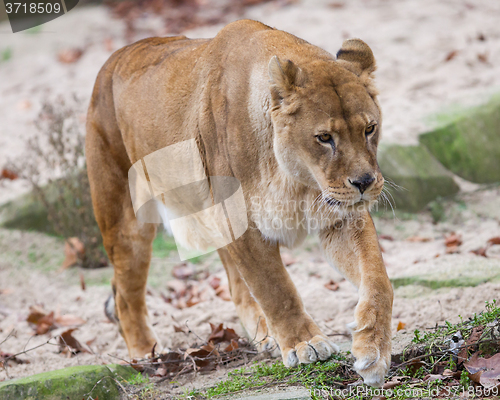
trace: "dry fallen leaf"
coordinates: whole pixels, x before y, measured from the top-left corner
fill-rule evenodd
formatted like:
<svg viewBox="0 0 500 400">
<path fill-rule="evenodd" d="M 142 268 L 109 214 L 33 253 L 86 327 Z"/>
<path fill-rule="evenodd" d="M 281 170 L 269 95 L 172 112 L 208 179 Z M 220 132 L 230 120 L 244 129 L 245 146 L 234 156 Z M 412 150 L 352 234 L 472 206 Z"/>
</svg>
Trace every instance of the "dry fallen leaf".
<svg viewBox="0 0 500 400">
<path fill-rule="evenodd" d="M 66 315 L 56 315 L 56 316 L 54 320 L 56 324 L 57 325 L 61 327 L 73 326 L 77 326 L 85 324 L 87 322 L 83 319 L 69 314 L 64 314 Z"/>
<path fill-rule="evenodd" d="M 239 337 L 232 328 L 224 328 L 222 323 L 218 325 L 214 325 L 210 322 L 211 329 L 211 333 L 207 341 L 216 344 L 222 342 L 231 342 L 234 338 L 236 341 Z"/>
<path fill-rule="evenodd" d="M 77 263 L 81 259 L 82 259 L 85 253 L 85 247 L 78 237 L 71 237 L 66 240 L 64 250 L 65 258 L 61 266 L 60 271 L 64 270 L 72 266 Z"/>
<path fill-rule="evenodd" d="M 454 51 L 450 51 L 447 55 L 445 59 L 445 62 L 451 61 L 453 59 L 457 56 L 458 52 L 457 50 L 452 50 Z"/>
<path fill-rule="evenodd" d="M 75 354 L 81 352 L 88 352 L 88 350 L 84 348 L 81 344 L 72 334 L 76 329 L 69 329 L 61 334 L 58 341 L 60 350 L 61 353 L 65 353 L 70 355 Z"/>
<path fill-rule="evenodd" d="M 472 253 L 479 256 L 486 257 L 487 257 L 486 250 L 487 252 L 487 248 L 483 247 L 482 248 L 474 249 L 476 250 L 471 250 L 471 254 Z"/>
<path fill-rule="evenodd" d="M 333 291 L 337 291 L 339 288 L 339 284 L 336 282 L 332 280 L 330 280 L 330 281 L 324 284 L 324 287 L 329 290 Z"/>
<path fill-rule="evenodd" d="M 239 348 L 238 342 L 234 339 L 232 339 L 230 343 L 224 350 L 224 352 L 229 352 L 235 350 Z"/>
<path fill-rule="evenodd" d="M 78 48 L 73 48 L 69 49 L 61 50 L 58 54 L 58 60 L 59 62 L 68 64 L 73 63 L 79 60 L 83 54 L 83 50 Z"/>
<path fill-rule="evenodd" d="M 18 174 L 13 171 L 6 168 L 3 168 L 0 175 L 0 179 L 3 179 L 14 180 L 18 179 Z"/>
<path fill-rule="evenodd" d="M 470 360 L 464 364 L 464 366 L 470 374 L 470 378 L 475 382 L 481 384 L 483 387 L 488 389 L 496 387 L 500 384 L 500 352 L 487 359 L 480 357 L 478 352 L 473 354 Z"/>
<path fill-rule="evenodd" d="M 488 53 L 486 52 L 484 53 L 478 53 L 477 56 L 478 60 L 483 63 L 488 63 Z"/>
<path fill-rule="evenodd" d="M 462 347 L 459 352 L 458 355 L 458 362 L 462 362 L 467 360 L 469 356 L 469 351 L 473 349 L 472 345 L 477 343 L 480 339 L 484 330 L 484 327 L 480 326 L 476 326 L 478 327 L 474 327 L 466 342 L 466 346 Z"/>
<path fill-rule="evenodd" d="M 231 297 L 228 285 L 221 285 L 216 291 L 216 295 L 225 301 L 231 301 Z"/>
<path fill-rule="evenodd" d="M 59 311 L 55 317 L 53 312 L 49 313 L 39 306 L 35 305 L 30 307 L 30 313 L 27 318 L 27 322 L 31 324 L 34 327 L 36 335 L 42 335 L 58 327 L 77 326 L 84 324 L 87 321 L 69 314 L 63 315 L 59 315 Z"/>
<path fill-rule="evenodd" d="M 451 248 L 460 246 L 462 243 L 462 239 L 460 234 L 455 234 L 457 233 L 453 232 L 446 236 L 445 237 L 445 246 L 447 247 L 451 247 Z"/>
<path fill-rule="evenodd" d="M 30 313 L 27 318 L 27 322 L 33 325 L 36 335 L 41 335 L 46 333 L 51 330 L 55 329 L 56 327 L 54 323 L 54 312 L 48 313 L 39 306 L 30 306 Z"/>
<path fill-rule="evenodd" d="M 185 263 L 181 263 L 173 267 L 172 274 L 175 278 L 183 280 L 185 280 L 193 276 L 196 272 L 194 266 L 190 264 Z"/>
<path fill-rule="evenodd" d="M 431 238 L 418 236 L 411 236 L 406 239 L 406 241 L 411 242 L 428 242 L 432 240 Z"/>
<path fill-rule="evenodd" d="M 383 234 L 378 236 L 380 237 L 379 238 L 383 240 L 394 241 L 394 238 L 392 236 Z"/>
<path fill-rule="evenodd" d="M 406 325 L 407 324 L 401 321 L 399 321 L 397 327 L 397 331 L 399 331 L 405 329 Z"/>
<path fill-rule="evenodd" d="M 489 239 L 487 243 L 489 244 L 487 245 L 500 245 L 500 237 L 494 237 L 490 239 Z"/>
<path fill-rule="evenodd" d="M 216 276 L 212 276 L 209 281 L 209 285 L 215 290 L 219 288 L 221 280 L 220 278 Z"/>
<path fill-rule="evenodd" d="M 401 385 L 406 378 L 402 376 L 393 376 L 390 381 L 387 382 L 383 385 L 383 389 L 387 390 L 395 387 Z"/>
<path fill-rule="evenodd" d="M 81 288 L 84 292 L 86 290 L 86 286 L 84 277 L 83 272 L 80 272 L 80 282 Z"/>
</svg>

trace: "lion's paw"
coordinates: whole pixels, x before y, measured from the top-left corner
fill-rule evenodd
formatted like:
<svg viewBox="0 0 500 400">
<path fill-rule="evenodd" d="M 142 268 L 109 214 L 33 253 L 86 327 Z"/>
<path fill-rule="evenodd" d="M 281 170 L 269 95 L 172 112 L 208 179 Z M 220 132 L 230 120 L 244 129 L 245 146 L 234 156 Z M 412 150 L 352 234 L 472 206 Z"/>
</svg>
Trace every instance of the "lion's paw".
<svg viewBox="0 0 500 400">
<path fill-rule="evenodd" d="M 259 353 L 268 353 L 272 358 L 278 357 L 281 353 L 280 348 L 277 342 L 273 337 L 268 336 L 265 338 L 257 344 L 257 348 Z"/>
<path fill-rule="evenodd" d="M 379 349 L 373 346 L 373 344 L 367 344 L 360 346 L 357 342 L 353 348 L 353 354 L 356 358 L 356 361 L 353 366 L 354 370 L 362 377 L 365 384 L 374 387 L 382 387 L 384 383 L 385 378 L 390 366 L 390 349 L 385 351 L 382 355 Z"/>
<path fill-rule="evenodd" d="M 310 339 L 312 340 L 300 342 L 293 348 L 283 349 L 282 355 L 285 366 L 290 367 L 294 367 L 301 363 L 306 364 L 315 362 L 319 360 L 326 360 L 333 354 L 339 352 L 339 347 L 325 336 L 317 335 Z"/>
</svg>

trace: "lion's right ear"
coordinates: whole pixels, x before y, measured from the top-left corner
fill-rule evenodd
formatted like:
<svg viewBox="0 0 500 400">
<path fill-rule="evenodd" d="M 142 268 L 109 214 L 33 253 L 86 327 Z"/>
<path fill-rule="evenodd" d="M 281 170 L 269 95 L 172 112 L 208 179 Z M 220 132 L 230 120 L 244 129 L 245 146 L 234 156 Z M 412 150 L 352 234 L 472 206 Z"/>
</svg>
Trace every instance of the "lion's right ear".
<svg viewBox="0 0 500 400">
<path fill-rule="evenodd" d="M 363 41 L 359 39 L 350 39 L 343 42 L 341 49 L 337 53 L 337 62 L 338 62 L 347 69 L 359 76 L 360 76 L 364 73 L 370 74 L 375 71 L 376 67 L 375 60 L 373 53 L 369 46 Z"/>
<path fill-rule="evenodd" d="M 269 73 L 272 84 L 277 91 L 280 97 L 284 98 L 286 94 L 292 92 L 299 83 L 301 71 L 292 61 L 288 60 L 281 62 L 276 55 L 270 59 L 269 65 Z"/>
</svg>

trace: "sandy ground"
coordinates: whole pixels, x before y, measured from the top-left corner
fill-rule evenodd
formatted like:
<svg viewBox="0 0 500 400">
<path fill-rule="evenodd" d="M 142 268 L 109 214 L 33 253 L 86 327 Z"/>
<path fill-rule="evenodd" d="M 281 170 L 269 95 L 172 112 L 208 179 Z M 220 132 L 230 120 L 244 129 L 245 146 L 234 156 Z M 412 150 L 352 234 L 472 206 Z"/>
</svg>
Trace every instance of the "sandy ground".
<svg viewBox="0 0 500 400">
<path fill-rule="evenodd" d="M 83 344 L 87 343 L 91 353 L 83 353 L 71 358 L 59 353 L 58 347 L 48 344 L 19 356 L 31 364 L 11 364 L 8 369 L 0 371 L 0 380 L 18 377 L 78 364 L 118 362 L 127 357 L 125 345 L 115 326 L 108 321 L 103 312 L 103 304 L 110 292 L 108 284 L 113 269 L 87 270 L 70 269 L 63 273 L 57 272 L 63 258 L 63 245 L 60 240 L 40 234 L 15 231 L 0 230 L 0 342 L 12 334 L 0 347 L 3 352 L 16 353 L 41 345 L 68 328 L 62 328 L 35 337 L 33 329 L 26 321 L 30 306 L 37 304 L 60 315 L 74 315 L 87 321 L 73 334 Z M 500 271 L 500 246 L 492 246 L 488 251 L 488 259 L 469 253 L 474 249 L 484 246 L 489 238 L 500 235 L 500 211 L 492 201 L 500 196 L 500 188 L 496 187 L 464 195 L 457 201 L 446 203 L 447 212 L 443 223 L 433 224 L 430 215 L 423 213 L 408 219 L 386 216 L 375 218 L 380 235 L 389 235 L 395 240 L 381 239 L 388 272 L 391 278 L 417 275 L 449 266 L 464 270 L 487 266 L 492 271 Z M 317 238 L 308 238 L 305 244 L 294 250 L 282 249 L 287 258 L 295 261 L 288 269 L 309 312 L 327 334 L 340 343 L 348 341 L 346 324 L 352 321 L 357 298 L 356 290 L 325 262 L 320 253 Z M 174 253 L 166 258 L 155 258 L 152 264 L 147 302 L 155 329 L 166 348 L 188 347 L 202 342 L 196 337 L 206 338 L 210 332 L 209 322 L 216 324 L 222 322 L 243 335 L 233 304 L 216 296 L 205 282 L 200 287 L 206 287 L 206 300 L 190 308 L 178 309 L 164 301 L 160 293 L 167 293 L 167 282 L 172 279 L 170 271 L 179 262 Z M 394 334 L 399 321 L 407 325 L 403 332 L 411 339 L 413 330 L 429 328 L 446 321 L 457 322 L 460 314 L 464 319 L 484 309 L 484 302 L 500 298 L 500 282 L 496 280 L 476 287 L 442 288 L 433 291 L 414 285 L 399 287 L 395 292 L 393 323 Z M 199 270 L 206 270 L 221 278 L 222 285 L 227 282 L 219 259 L 213 254 L 195 267 Z M 458 254 L 445 254 L 445 235 L 455 231 L 461 235 L 463 241 Z M 197 379 L 181 380 L 183 388 L 213 383 L 214 379 L 201 376 Z M 337 291 L 327 290 L 324 285 L 332 279 L 340 285 Z M 188 335 L 174 330 L 174 325 L 190 328 L 194 333 Z M 429 238 L 429 242 L 412 242 L 407 239 L 416 236 Z M 80 273 L 87 283 L 86 291 L 81 289 Z M 219 380 L 224 376 L 223 371 L 216 375 Z"/>
<path fill-rule="evenodd" d="M 436 122 L 429 118 L 437 112 L 455 107 L 456 102 L 467 105 L 481 102 L 491 93 L 500 90 L 500 26 L 500 3 L 495 0 L 477 2 L 416 0 L 401 2 L 394 0 L 353 1 L 346 2 L 304 1 L 284 7 L 275 2 L 249 9 L 247 16 L 295 34 L 335 54 L 345 37 L 359 37 L 370 43 L 378 62 L 377 79 L 384 116 L 384 142 L 415 143 L 418 134 Z M 63 245 L 59 240 L 39 234 L 0 230 L 0 343 L 12 332 L 0 348 L 4 352 L 17 353 L 43 343 L 63 330 L 51 331 L 50 335 L 33 336 L 33 330 L 25 320 L 31 305 L 43 304 L 46 310 L 78 316 L 87 321 L 74 333 L 78 340 L 89 345 L 91 351 L 68 359 L 58 353 L 57 347 L 47 344 L 20 357 L 32 363 L 11 366 L 0 372 L 0 380 L 28 375 L 71 365 L 117 361 L 127 357 L 125 345 L 114 326 L 104 318 L 103 303 L 110 292 L 108 284 L 112 269 L 82 272 L 88 284 L 85 292 L 81 289 L 79 271 L 71 270 L 61 274 L 56 273 L 63 259 Z M 26 140 L 37 132 L 33 124 L 43 100 L 75 93 L 88 102 L 96 74 L 111 52 L 124 44 L 124 27 L 120 21 L 110 19 L 105 9 L 98 7 L 78 7 L 74 11 L 43 26 L 40 32 L 11 34 L 7 23 L 0 24 L 0 51 L 8 47 L 12 48 L 12 59 L 0 63 L 0 169 L 10 160 L 18 160 L 24 156 Z M 453 203 L 446 221 L 435 226 L 426 213 L 407 221 L 386 217 L 376 220 L 380 233 L 393 236 L 395 241 L 382 240 L 388 272 L 391 277 L 417 273 L 439 264 L 464 265 L 478 258 L 468 252 L 484 245 L 489 238 L 500 235 L 499 188 L 492 188 L 463 195 L 463 207 Z M 350 322 L 357 297 L 355 289 L 325 263 L 319 252 L 316 238 L 311 238 L 297 250 L 285 251 L 297 260 L 289 269 L 311 315 L 336 340 L 345 341 L 346 323 Z M 173 321 L 188 326 L 200 337 L 206 337 L 210 330 L 208 322 L 224 322 L 242 334 L 233 304 L 221 299 L 207 288 L 208 300 L 190 308 L 179 310 L 164 302 L 160 295 L 170 277 L 168 272 L 162 276 L 161 269 L 169 270 L 177 262 L 173 258 L 153 260 L 154 279 L 147 299 L 155 329 L 166 347 L 189 346 L 198 340 L 195 336 L 173 331 Z M 403 288 L 396 290 L 393 325 L 404 322 L 408 332 L 448 320 L 453 321 L 483 309 L 484 301 L 500 297 L 500 283 L 486 283 L 474 288 L 470 287 L 411 292 Z M 444 234 L 452 231 L 462 233 L 464 242 L 460 254 L 444 255 Z M 0 182 L 0 203 L 16 196 L 27 189 L 23 181 Z M 84 48 L 83 56 L 75 64 L 61 64 L 56 60 L 59 50 L 74 47 Z M 154 18 L 144 16 L 138 36 L 162 34 L 161 28 Z M 222 27 L 212 26 L 184 33 L 191 37 L 211 37 Z M 225 281 L 221 264 L 212 256 L 197 268 L 210 268 Z M 416 235 L 431 237 L 431 242 L 407 242 L 407 238 Z M 333 292 L 323 286 L 331 279 L 339 283 L 339 289 Z M 498 249 L 491 248 L 489 262 L 495 264 L 500 256 Z M 454 50 L 455 56 L 445 61 Z M 440 253 L 439 263 L 433 258 Z"/>
</svg>

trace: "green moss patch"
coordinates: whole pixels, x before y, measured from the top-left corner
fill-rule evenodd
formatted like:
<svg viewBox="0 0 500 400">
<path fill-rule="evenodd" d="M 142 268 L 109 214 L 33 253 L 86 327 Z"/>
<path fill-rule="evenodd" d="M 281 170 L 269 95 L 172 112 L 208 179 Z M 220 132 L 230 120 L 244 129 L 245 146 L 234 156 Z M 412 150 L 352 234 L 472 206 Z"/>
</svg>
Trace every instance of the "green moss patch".
<svg viewBox="0 0 500 400">
<path fill-rule="evenodd" d="M 432 155 L 424 146 L 418 146 L 385 145 L 380 147 L 378 161 L 383 174 L 388 180 L 386 187 L 395 203 L 397 209 L 412 212 L 420 211 L 430 202 L 438 198 L 456 194 L 460 190 L 451 175 Z M 390 184 L 393 183 L 399 187 Z"/>
<path fill-rule="evenodd" d="M 119 388 L 121 383 L 131 379 L 139 373 L 130 367 L 115 364 L 101 366 L 97 365 L 77 366 L 39 374 L 28 377 L 7 381 L 0 383 L 0 399 L 5 400 L 29 400 L 42 399 L 46 400 L 87 399 L 94 398 L 113 400 L 119 398 L 120 394 Z"/>
<path fill-rule="evenodd" d="M 428 148 L 431 153 L 448 169 L 459 176 L 470 181 L 480 183 L 500 182 L 500 96 L 495 96 L 486 104 L 463 112 L 451 122 L 430 132 L 420 135 L 420 143 Z"/>
</svg>

